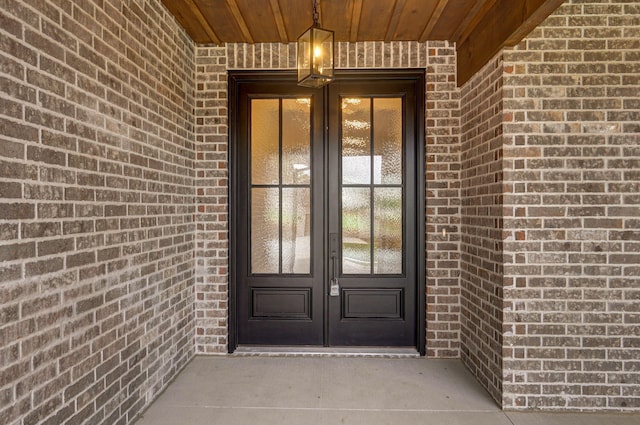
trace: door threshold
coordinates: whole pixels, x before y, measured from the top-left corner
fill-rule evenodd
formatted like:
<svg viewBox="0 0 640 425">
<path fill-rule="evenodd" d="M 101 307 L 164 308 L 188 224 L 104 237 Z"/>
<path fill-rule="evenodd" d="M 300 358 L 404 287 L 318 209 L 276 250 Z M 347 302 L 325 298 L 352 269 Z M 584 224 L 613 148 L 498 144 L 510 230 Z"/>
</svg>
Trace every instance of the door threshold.
<svg viewBox="0 0 640 425">
<path fill-rule="evenodd" d="M 420 354 L 415 347 L 329 347 L 307 346 L 238 346 L 232 355 L 237 356 L 254 356 L 277 357 L 349 357 L 372 358 L 419 358 Z"/>
</svg>

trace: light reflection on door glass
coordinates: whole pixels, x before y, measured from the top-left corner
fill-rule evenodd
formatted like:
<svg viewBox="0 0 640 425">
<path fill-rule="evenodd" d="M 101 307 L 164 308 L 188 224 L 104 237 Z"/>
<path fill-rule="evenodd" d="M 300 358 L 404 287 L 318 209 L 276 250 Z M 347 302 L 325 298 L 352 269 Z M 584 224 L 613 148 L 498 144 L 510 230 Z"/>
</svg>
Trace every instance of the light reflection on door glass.
<svg viewBox="0 0 640 425">
<path fill-rule="evenodd" d="M 342 178 L 343 184 L 369 184 L 371 179 L 371 172 L 370 163 L 371 155 L 370 134 L 371 126 L 370 99 L 347 98 L 342 100 Z"/>
<path fill-rule="evenodd" d="M 341 125 L 342 221 L 342 274 L 401 274 L 403 270 L 403 171 L 403 148 L 402 98 L 342 98 Z"/>
<path fill-rule="evenodd" d="M 280 250 L 279 235 L 279 194 L 277 188 L 253 188 L 251 192 L 251 271 L 258 274 L 269 273 L 278 273 L 279 267 L 279 254 Z"/>
<path fill-rule="evenodd" d="M 402 184 L 402 138 L 403 134 L 402 127 L 402 105 L 401 98 L 376 98 L 373 101 L 374 109 L 374 183 L 379 184 Z"/>
<path fill-rule="evenodd" d="M 251 148 L 250 157 L 251 169 L 250 259 L 251 274 L 309 274 L 311 269 L 311 182 L 312 174 L 310 158 L 311 146 L 311 99 L 307 98 L 251 99 Z"/>
<path fill-rule="evenodd" d="M 310 245 L 311 223 L 310 188 L 282 188 L 282 274 L 305 274 L 310 273 L 310 264 L 311 250 Z"/>
<path fill-rule="evenodd" d="M 342 266 L 344 274 L 371 274 L 370 218 L 371 216 L 370 201 L 370 188 L 342 188 L 342 251 L 343 259 Z"/>
<path fill-rule="evenodd" d="M 251 105 L 251 184 L 279 184 L 279 99 L 253 99 Z"/>
<path fill-rule="evenodd" d="M 403 243 L 402 220 L 402 188 L 374 188 L 374 274 L 398 274 L 402 273 L 402 249 Z"/>
<path fill-rule="evenodd" d="M 282 172 L 283 184 L 290 184 L 295 185 L 310 183 L 310 127 L 311 123 L 310 116 L 310 102 L 304 102 L 310 99 L 283 99 L 282 104 Z"/>
</svg>

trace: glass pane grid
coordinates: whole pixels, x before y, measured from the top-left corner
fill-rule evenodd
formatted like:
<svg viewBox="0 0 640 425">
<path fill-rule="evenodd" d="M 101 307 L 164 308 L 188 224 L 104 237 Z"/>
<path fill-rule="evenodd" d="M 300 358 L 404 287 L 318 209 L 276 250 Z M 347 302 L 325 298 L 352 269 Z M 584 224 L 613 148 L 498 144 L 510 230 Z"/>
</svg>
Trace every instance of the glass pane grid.
<svg viewBox="0 0 640 425">
<path fill-rule="evenodd" d="M 342 98 L 341 164 L 342 252 L 342 273 L 350 275 L 403 275 L 404 245 L 403 207 L 404 203 L 402 105 L 402 98 Z"/>
<path fill-rule="evenodd" d="M 311 132 L 310 98 L 278 98 L 274 99 L 251 99 L 251 150 L 250 189 L 251 193 L 250 274 L 310 274 L 311 244 L 311 208 L 310 204 L 311 182 L 310 152 Z"/>
</svg>

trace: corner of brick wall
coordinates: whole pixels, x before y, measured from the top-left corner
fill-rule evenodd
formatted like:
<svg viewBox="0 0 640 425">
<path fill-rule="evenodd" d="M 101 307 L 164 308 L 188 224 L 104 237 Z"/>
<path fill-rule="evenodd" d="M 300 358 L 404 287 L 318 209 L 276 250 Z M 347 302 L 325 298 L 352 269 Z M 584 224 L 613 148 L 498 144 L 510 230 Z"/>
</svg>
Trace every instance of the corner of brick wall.
<svg viewBox="0 0 640 425">
<path fill-rule="evenodd" d="M 72 2 L 3 1 L 0 12 L 0 291 L 0 422 L 4 424 L 127 424 L 135 418 L 193 356 L 194 217 L 193 44 L 160 1 L 134 0 L 123 2 L 80 1 Z"/>
<path fill-rule="evenodd" d="M 501 52 L 461 88 L 461 280 L 461 359 L 496 401 L 502 398 L 503 305 L 503 250 L 502 243 L 503 213 L 503 61 Z"/>
<path fill-rule="evenodd" d="M 425 177 L 426 201 L 426 230 L 427 356 L 437 358 L 460 357 L 460 166 L 460 91 L 457 87 L 455 45 L 448 42 L 432 42 L 426 42 L 427 51 L 425 124 L 426 134 L 426 173 Z"/>
<path fill-rule="evenodd" d="M 229 183 L 227 101 L 227 51 L 226 47 L 200 46 L 196 49 L 196 189 L 196 202 L 197 206 L 196 219 L 197 228 L 196 251 L 195 324 L 196 328 L 195 345 L 196 352 L 204 354 L 226 353 L 228 341 L 228 323 L 229 229 L 229 198 L 228 189 Z"/>
<path fill-rule="evenodd" d="M 505 261 L 505 346 L 503 407 L 509 409 L 640 410 L 639 376 L 640 364 L 640 219 L 640 40 L 640 4 L 618 0 L 569 0 L 516 48 L 504 51 L 505 63 L 505 199 L 504 243 Z"/>
</svg>

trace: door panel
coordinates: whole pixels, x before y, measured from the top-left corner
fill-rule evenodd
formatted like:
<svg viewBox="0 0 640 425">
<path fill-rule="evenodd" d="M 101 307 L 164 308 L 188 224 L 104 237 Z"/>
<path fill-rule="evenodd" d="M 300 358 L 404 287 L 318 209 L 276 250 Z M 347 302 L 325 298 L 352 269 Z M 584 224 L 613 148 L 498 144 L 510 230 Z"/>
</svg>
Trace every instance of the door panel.
<svg viewBox="0 0 640 425">
<path fill-rule="evenodd" d="M 235 108 L 236 123 L 235 144 L 235 199 L 233 203 L 236 221 L 233 226 L 235 266 L 232 271 L 236 282 L 236 298 L 237 340 L 239 344 L 260 345 L 322 345 L 324 341 L 324 307 L 323 292 L 325 268 L 323 230 L 324 222 L 322 206 L 323 178 L 322 108 L 316 109 L 311 105 L 322 104 L 320 91 L 300 87 L 287 81 L 247 82 L 238 86 Z"/>
<path fill-rule="evenodd" d="M 345 319 L 403 319 L 404 294 L 402 289 L 343 289 L 342 293 L 343 307 L 342 316 Z"/>
<path fill-rule="evenodd" d="M 340 267 L 337 271 L 340 293 L 339 297 L 330 297 L 328 322 L 329 344 L 333 346 L 351 345 L 417 346 L 416 265 L 416 215 L 415 96 L 412 82 L 374 81 L 337 81 L 329 86 L 329 164 L 337 165 L 338 172 L 328 174 L 329 198 L 338 200 L 328 205 L 329 232 L 339 234 L 339 247 Z"/>
<path fill-rule="evenodd" d="M 256 288 L 251 289 L 252 295 L 252 318 L 302 319 L 311 320 L 311 288 L 290 289 L 284 288 Z"/>
<path fill-rule="evenodd" d="M 420 136 L 419 107 L 422 79 L 414 73 L 411 78 L 341 77 L 324 89 L 311 89 L 297 86 L 287 74 L 279 73 L 261 80 L 256 75 L 233 81 L 231 106 L 233 172 L 232 193 L 232 254 L 231 352 L 237 344 L 256 345 L 393 346 L 420 347 L 418 321 L 424 314 L 419 306 L 424 294 L 418 293 L 420 231 L 417 175 L 422 173 L 417 142 Z"/>
</svg>

